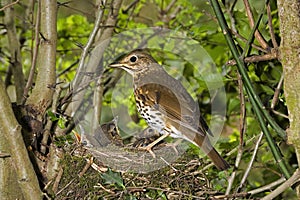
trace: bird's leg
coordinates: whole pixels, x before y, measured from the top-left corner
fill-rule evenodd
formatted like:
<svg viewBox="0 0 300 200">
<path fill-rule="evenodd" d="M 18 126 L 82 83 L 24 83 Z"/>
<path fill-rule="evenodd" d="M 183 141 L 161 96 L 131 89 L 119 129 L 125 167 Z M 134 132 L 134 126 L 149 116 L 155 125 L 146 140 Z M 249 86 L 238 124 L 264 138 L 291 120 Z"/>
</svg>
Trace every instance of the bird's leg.
<svg viewBox="0 0 300 200">
<path fill-rule="evenodd" d="M 167 143 L 166 146 L 172 147 L 176 154 L 177 155 L 179 155 L 179 153 L 176 147 L 182 142 L 182 139 L 178 139 L 176 142 L 172 143 Z"/>
<path fill-rule="evenodd" d="M 145 147 L 139 147 L 139 149 L 148 151 L 152 156 L 154 158 L 156 157 L 153 151 L 152 150 L 153 147 L 161 141 L 170 135 L 169 133 L 166 133 L 162 135 L 154 141 Z"/>
</svg>

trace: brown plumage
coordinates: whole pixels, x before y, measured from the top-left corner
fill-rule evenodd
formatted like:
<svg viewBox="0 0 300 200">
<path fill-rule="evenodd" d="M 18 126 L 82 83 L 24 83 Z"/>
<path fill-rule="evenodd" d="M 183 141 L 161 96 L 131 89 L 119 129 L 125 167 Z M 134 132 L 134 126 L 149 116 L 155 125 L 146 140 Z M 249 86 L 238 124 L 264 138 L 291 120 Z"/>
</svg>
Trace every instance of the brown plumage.
<svg viewBox="0 0 300 200">
<path fill-rule="evenodd" d="M 175 138 L 182 138 L 200 147 L 211 159 L 218 169 L 223 170 L 229 168 L 229 165 L 212 146 L 206 134 L 211 134 L 210 130 L 201 115 L 197 103 L 192 98 L 180 82 L 172 77 L 147 53 L 141 50 L 135 50 L 130 53 L 117 62 L 110 65 L 112 67 L 122 68 L 123 69 L 133 76 L 134 93 L 138 110 L 142 116 L 150 126 L 158 131 L 163 135 L 160 140 L 169 135 Z M 157 142 L 147 147 L 151 149 Z"/>
</svg>

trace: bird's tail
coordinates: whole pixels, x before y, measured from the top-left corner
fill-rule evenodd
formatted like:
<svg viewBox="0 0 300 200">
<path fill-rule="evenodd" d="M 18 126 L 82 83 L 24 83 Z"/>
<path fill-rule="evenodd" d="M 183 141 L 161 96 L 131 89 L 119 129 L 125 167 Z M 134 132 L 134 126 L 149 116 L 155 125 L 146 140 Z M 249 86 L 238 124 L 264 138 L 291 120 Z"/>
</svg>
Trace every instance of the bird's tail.
<svg viewBox="0 0 300 200">
<path fill-rule="evenodd" d="M 207 154 L 212 161 L 219 170 L 225 170 L 229 168 L 230 166 L 220 155 L 213 147 L 209 153 L 207 153 Z"/>
<path fill-rule="evenodd" d="M 200 147 L 202 151 L 208 155 L 208 156 L 216 166 L 219 170 L 225 170 L 229 168 L 230 166 L 221 156 L 214 148 L 211 144 L 208 137 L 202 135 L 207 135 L 205 134 L 201 134 L 200 135 L 201 131 L 200 129 L 199 132 L 195 133 L 194 137 L 191 137 L 192 134 L 187 137 L 189 140 L 190 141 Z"/>
</svg>

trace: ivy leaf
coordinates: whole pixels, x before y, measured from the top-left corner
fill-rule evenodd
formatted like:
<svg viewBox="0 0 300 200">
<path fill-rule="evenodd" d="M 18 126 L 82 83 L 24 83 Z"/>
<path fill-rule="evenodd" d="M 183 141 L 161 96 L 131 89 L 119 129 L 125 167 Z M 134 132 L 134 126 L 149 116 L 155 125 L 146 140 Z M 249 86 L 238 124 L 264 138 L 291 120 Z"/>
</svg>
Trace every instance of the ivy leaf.
<svg viewBox="0 0 300 200">
<path fill-rule="evenodd" d="M 103 183 L 108 184 L 110 184 L 115 185 L 119 187 L 123 187 L 121 188 L 126 189 L 123 183 L 123 180 L 120 174 L 121 173 L 115 172 L 114 172 L 110 169 L 108 167 L 108 171 L 102 174 L 101 175 L 102 179 L 106 182 Z"/>
</svg>

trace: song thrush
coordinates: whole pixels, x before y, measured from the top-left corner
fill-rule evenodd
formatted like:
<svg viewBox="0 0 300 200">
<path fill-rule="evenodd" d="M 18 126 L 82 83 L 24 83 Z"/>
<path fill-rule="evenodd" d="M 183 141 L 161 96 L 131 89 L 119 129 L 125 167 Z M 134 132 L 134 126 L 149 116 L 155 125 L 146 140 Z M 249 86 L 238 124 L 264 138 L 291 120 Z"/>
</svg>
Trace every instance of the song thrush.
<svg viewBox="0 0 300 200">
<path fill-rule="evenodd" d="M 162 136 L 154 142 L 147 146 L 146 150 L 151 150 L 152 147 L 168 136 L 175 138 L 182 138 L 200 147 L 211 159 L 218 169 L 223 170 L 229 168 L 229 165 L 212 146 L 206 134 L 212 134 L 199 111 L 199 108 L 197 104 L 180 82 L 168 74 L 156 61 L 151 55 L 144 51 L 139 49 L 131 52 L 116 62 L 111 64 L 110 67 L 123 69 L 133 76 L 134 94 L 138 111 L 151 127 L 157 130 Z"/>
</svg>

